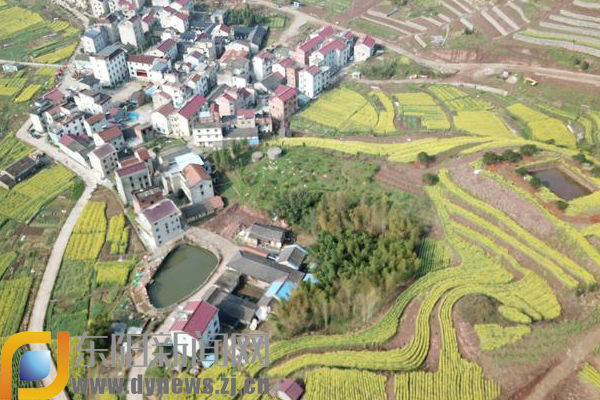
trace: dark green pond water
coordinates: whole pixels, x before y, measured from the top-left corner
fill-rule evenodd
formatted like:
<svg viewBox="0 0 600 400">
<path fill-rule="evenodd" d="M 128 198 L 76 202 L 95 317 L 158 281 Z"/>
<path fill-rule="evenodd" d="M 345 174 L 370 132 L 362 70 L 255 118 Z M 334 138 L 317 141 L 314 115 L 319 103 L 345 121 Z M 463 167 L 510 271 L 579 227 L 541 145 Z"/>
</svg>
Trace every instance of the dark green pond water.
<svg viewBox="0 0 600 400">
<path fill-rule="evenodd" d="M 165 259 L 154 276 L 154 281 L 147 288 L 149 298 L 152 304 L 158 308 L 168 307 L 179 302 L 190 295 L 198 289 L 207 279 L 216 266 L 218 261 L 214 254 L 207 250 L 202 248 L 189 245 L 184 245 L 172 251 Z"/>
</svg>

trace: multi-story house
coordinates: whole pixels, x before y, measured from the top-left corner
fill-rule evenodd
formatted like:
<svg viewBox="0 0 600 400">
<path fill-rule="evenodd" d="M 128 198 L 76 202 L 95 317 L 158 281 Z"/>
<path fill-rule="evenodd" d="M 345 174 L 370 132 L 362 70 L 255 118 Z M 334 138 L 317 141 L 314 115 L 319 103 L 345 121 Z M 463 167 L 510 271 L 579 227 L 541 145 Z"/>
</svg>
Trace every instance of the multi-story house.
<svg viewBox="0 0 600 400">
<path fill-rule="evenodd" d="M 154 57 L 149 55 L 134 54 L 128 56 L 127 61 L 129 76 L 133 79 L 149 81 L 159 83 L 163 82 L 165 74 L 170 70 L 170 63 L 167 59 Z"/>
<path fill-rule="evenodd" d="M 155 132 L 165 135 L 170 135 L 172 131 L 170 122 L 169 117 L 176 111 L 172 104 L 169 103 L 164 105 L 152 113 L 151 119 L 152 121 L 152 126 Z"/>
<path fill-rule="evenodd" d="M 332 73 L 347 65 L 350 60 L 352 47 L 349 43 L 339 38 L 335 38 L 326 44 L 319 50 L 311 54 L 309 58 L 309 63 L 312 67 L 314 65 L 323 66 L 330 66 Z"/>
<path fill-rule="evenodd" d="M 107 14 L 109 11 L 109 1 L 107 0 L 89 0 L 89 8 L 90 12 L 94 18 L 100 18 Z"/>
<path fill-rule="evenodd" d="M 155 48 L 148 51 L 147 54 L 157 57 L 172 60 L 176 59 L 178 55 L 178 49 L 177 44 L 174 40 L 169 38 L 162 42 Z"/>
<path fill-rule="evenodd" d="M 199 120 L 199 112 L 206 103 L 206 99 L 200 95 L 196 95 L 191 98 L 189 102 L 177 112 L 173 113 L 169 118 L 171 125 L 173 135 L 177 137 L 187 138 L 191 137 L 192 131 L 191 131 L 193 124 Z"/>
<path fill-rule="evenodd" d="M 181 212 L 170 199 L 164 199 L 159 202 L 143 210 L 138 220 L 142 235 L 153 247 L 159 247 L 181 234 L 183 230 L 181 218 Z"/>
<path fill-rule="evenodd" d="M 276 90 L 274 96 L 269 99 L 269 103 L 271 115 L 277 120 L 285 122 L 296 112 L 298 107 L 297 96 L 297 90 L 289 86 L 281 85 Z"/>
<path fill-rule="evenodd" d="M 85 112 L 89 114 L 106 114 L 111 107 L 111 97 L 105 93 L 89 90 L 83 90 L 74 97 L 75 103 L 80 111 Z"/>
<path fill-rule="evenodd" d="M 128 20 L 122 21 L 119 25 L 119 29 L 120 39 L 123 44 L 129 44 L 137 48 L 141 48 L 144 42 L 144 35 L 141 18 L 136 15 Z"/>
<path fill-rule="evenodd" d="M 315 97 L 323 91 L 329 86 L 330 82 L 329 77 L 330 67 L 326 66 L 319 67 L 316 64 L 301 71 L 299 75 L 299 92 L 311 98 Z"/>
<path fill-rule="evenodd" d="M 375 51 L 375 42 L 373 38 L 369 36 L 364 36 L 358 40 L 354 47 L 354 61 L 359 62 L 366 61 L 374 55 Z"/>
<path fill-rule="evenodd" d="M 132 192 L 151 186 L 151 182 L 148 168 L 144 162 L 136 162 L 125 167 L 116 170 L 115 175 L 118 193 L 124 203 L 129 204 L 132 199 Z"/>
<path fill-rule="evenodd" d="M 92 168 L 100 174 L 104 178 L 108 177 L 111 174 L 119 167 L 118 162 L 118 157 L 116 149 L 109 143 L 108 143 L 96 148 L 90 153 L 88 157 Z"/>
<path fill-rule="evenodd" d="M 208 348 L 214 339 L 216 334 L 220 331 L 219 311 L 216 307 L 205 301 L 191 301 L 186 304 L 184 311 L 184 315 L 175 320 L 170 329 L 171 339 L 176 351 L 189 357 L 194 356 L 202 348 Z"/>
<path fill-rule="evenodd" d="M 94 142 L 97 146 L 101 146 L 104 144 L 111 144 L 115 148 L 117 152 L 122 151 L 125 147 L 125 141 L 123 133 L 117 125 L 97 133 L 93 135 Z"/>
<path fill-rule="evenodd" d="M 326 26 L 320 30 L 317 34 L 313 35 L 310 39 L 301 44 L 297 46 L 295 50 L 291 52 L 290 57 L 300 64 L 307 66 L 309 65 L 309 57 L 314 51 L 318 50 L 326 39 L 334 35 L 336 30 L 331 26 Z"/>
<path fill-rule="evenodd" d="M 274 56 L 270 52 L 264 51 L 258 54 L 252 59 L 253 73 L 256 81 L 261 81 L 267 77 L 272 71 L 273 66 L 275 62 Z"/>
<path fill-rule="evenodd" d="M 82 47 L 85 53 L 91 54 L 100 52 L 103 49 L 108 45 L 108 40 L 106 32 L 101 29 L 89 28 L 91 29 L 86 30 L 81 39 Z"/>
<path fill-rule="evenodd" d="M 114 14 L 110 14 L 103 18 L 99 19 L 96 24 L 96 26 L 106 33 L 108 43 L 112 44 L 119 41 L 120 38 L 119 33 L 118 24 L 119 26 L 119 21 L 118 17 Z"/>
<path fill-rule="evenodd" d="M 122 82 L 129 76 L 125 52 L 119 44 L 114 44 L 105 48 L 98 53 L 90 57 L 94 74 L 94 77 L 100 81 L 101 85 L 113 87 Z"/>
</svg>

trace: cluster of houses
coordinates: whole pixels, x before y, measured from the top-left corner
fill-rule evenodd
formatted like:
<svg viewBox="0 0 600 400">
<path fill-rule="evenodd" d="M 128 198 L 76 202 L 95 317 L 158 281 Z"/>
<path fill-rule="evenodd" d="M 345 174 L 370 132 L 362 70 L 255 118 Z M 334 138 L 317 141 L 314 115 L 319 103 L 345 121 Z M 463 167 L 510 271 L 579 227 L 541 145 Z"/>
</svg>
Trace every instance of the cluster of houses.
<svg viewBox="0 0 600 400">
<path fill-rule="evenodd" d="M 75 4 L 94 17 L 94 23 L 83 35 L 80 53 L 75 56 L 77 86 L 66 89 L 55 88 L 36 100 L 30 114 L 32 135 L 46 136 L 67 155 L 82 165 L 113 181 L 124 204 L 132 206 L 138 212 L 144 240 L 152 247 L 159 247 L 182 232 L 185 221 L 193 221 L 223 207 L 223 201 L 214 195 L 210 165 L 206 165 L 200 154 L 207 149 L 229 147 L 235 141 L 258 146 L 261 135 L 277 131 L 284 133 L 289 120 L 303 101 L 309 101 L 335 82 L 349 62 L 366 60 L 374 54 L 375 43 L 371 37 L 356 38 L 351 31 L 338 31 L 330 26 L 321 28 L 293 49 L 284 48 L 264 49 L 268 27 L 227 26 L 228 10 L 195 11 L 193 0 L 152 0 L 73 0 Z M 160 136 L 184 139 L 188 146 L 155 154 L 145 143 Z M 170 199 L 170 195 L 185 197 L 185 203 L 178 206 Z M 4 185 L 11 185 L 11 171 L 1 179 Z"/>
<path fill-rule="evenodd" d="M 240 324 L 255 330 L 259 323 L 266 320 L 277 302 L 289 299 L 293 290 L 303 281 L 314 281 L 314 277 L 309 273 L 303 272 L 307 251 L 295 244 L 288 244 L 290 239 L 288 230 L 275 226 L 255 223 L 246 230 L 241 231 L 238 238 L 248 245 L 240 250 L 227 264 L 227 268 L 205 294 L 202 300 L 188 302 L 178 313 L 170 328 L 173 342 L 178 344 L 178 351 L 192 357 L 191 350 L 200 348 L 201 342 L 208 343 L 212 342 L 225 326 L 235 330 Z M 277 383 L 272 393 L 281 399 L 299 399 L 303 393 L 303 389 L 296 381 L 289 379 Z M 241 286 L 246 289 L 250 287 L 253 292 L 262 294 L 260 298 L 251 300 L 247 294 L 238 292 Z M 206 366 L 211 365 L 209 361 L 202 363 Z M 197 346 L 191 346 L 195 341 Z"/>
</svg>

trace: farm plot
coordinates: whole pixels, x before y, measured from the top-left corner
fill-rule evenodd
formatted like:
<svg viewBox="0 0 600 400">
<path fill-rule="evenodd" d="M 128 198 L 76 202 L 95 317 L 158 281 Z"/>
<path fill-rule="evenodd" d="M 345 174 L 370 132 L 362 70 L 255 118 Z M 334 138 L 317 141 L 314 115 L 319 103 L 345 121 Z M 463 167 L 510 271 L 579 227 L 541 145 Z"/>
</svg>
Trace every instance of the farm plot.
<svg viewBox="0 0 600 400">
<path fill-rule="evenodd" d="M 51 168 L 43 170 L 25 181 L 18 184 L 9 191 L 3 190 L 0 191 L 0 215 L 23 222 L 28 220 L 32 217 L 46 204 L 68 188 L 73 178 L 73 174 L 69 170 L 62 166 L 56 166 Z"/>
<path fill-rule="evenodd" d="M 592 385 L 600 392 L 600 372 L 592 364 L 586 363 L 583 367 L 579 374 L 580 378 Z"/>
<path fill-rule="evenodd" d="M 73 233 L 70 238 L 64 256 L 66 260 L 77 261 L 83 261 L 96 260 L 101 251 L 105 241 L 106 231 L 106 219 L 105 215 L 106 203 L 98 202 L 89 202 L 86 206 L 74 229 Z"/>
<path fill-rule="evenodd" d="M 32 277 L 24 277 L 0 282 L 0 298 L 3 300 L 0 303 L 0 337 L 10 336 L 18 331 L 21 320 L 27 301 L 32 281 Z"/>
<path fill-rule="evenodd" d="M 369 94 L 372 96 L 381 104 L 384 110 L 379 112 L 379 119 L 377 124 L 373 130 L 377 133 L 386 134 L 395 132 L 395 126 L 394 122 L 395 116 L 394 106 L 392 102 L 386 94 L 381 91 L 373 91 Z"/>
<path fill-rule="evenodd" d="M 120 254 L 125 254 L 127 251 L 129 239 L 130 228 L 126 226 L 125 218 L 124 214 L 120 214 L 112 217 L 109 222 L 109 226 L 106 240 L 110 243 L 111 247 L 111 254 L 115 255 Z"/>
<path fill-rule="evenodd" d="M 570 148 L 576 148 L 576 138 L 566 127 L 562 121 L 548 116 L 520 103 L 517 103 L 506 108 L 510 113 L 524 122 L 531 130 L 533 139 L 545 142 L 552 141 L 550 142 Z"/>
<path fill-rule="evenodd" d="M 33 84 L 24 89 L 15 100 L 18 103 L 26 102 L 30 101 L 37 92 L 41 89 L 42 85 L 37 84 Z"/>
<path fill-rule="evenodd" d="M 438 98 L 446 104 L 451 111 L 467 111 L 488 110 L 493 108 L 492 104 L 490 103 L 474 97 L 452 86 L 442 85 L 436 85 L 428 87 L 428 90 L 434 94 Z"/>
<path fill-rule="evenodd" d="M 489 111 L 459 111 L 454 118 L 454 123 L 457 129 L 480 136 L 488 136 L 506 138 L 515 137 L 504 123 L 499 116 Z"/>
<path fill-rule="evenodd" d="M 0 41 L 4 42 L 0 50 L 0 58 L 20 60 L 27 59 L 34 59 L 38 62 L 45 63 L 55 63 L 71 55 L 75 48 L 79 33 L 78 29 L 72 26 L 66 21 L 47 21 L 40 14 L 21 7 L 10 7 L 0 8 L 0 21 L 4 21 L 0 29 Z M 45 58 L 45 54 L 50 55 Z"/>
<path fill-rule="evenodd" d="M 124 285 L 127 281 L 130 270 L 134 263 L 131 259 L 123 262 L 101 262 L 96 265 L 96 282 L 120 286 Z"/>
<path fill-rule="evenodd" d="M 307 380 L 306 394 L 303 396 L 307 400 L 357 400 L 361 399 L 380 400 L 388 399 L 385 390 L 387 379 L 384 375 L 378 375 L 373 373 L 360 371 L 350 370 L 318 369 L 308 373 Z"/>
<path fill-rule="evenodd" d="M 420 120 L 421 126 L 428 130 L 449 130 L 451 126 L 446 115 L 441 107 L 436 104 L 434 99 L 428 93 L 397 93 L 393 96 L 400 102 L 400 117 L 411 126 L 415 125 L 415 120 Z"/>
</svg>

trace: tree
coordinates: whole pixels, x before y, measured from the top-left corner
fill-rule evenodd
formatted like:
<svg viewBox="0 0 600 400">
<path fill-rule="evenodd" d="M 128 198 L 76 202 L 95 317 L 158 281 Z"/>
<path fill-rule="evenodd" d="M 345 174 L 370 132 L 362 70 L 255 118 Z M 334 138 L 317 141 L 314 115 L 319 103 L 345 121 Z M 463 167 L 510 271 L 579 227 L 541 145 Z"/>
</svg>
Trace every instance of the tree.
<svg viewBox="0 0 600 400">
<path fill-rule="evenodd" d="M 581 163 L 585 163 L 589 161 L 587 160 L 586 156 L 582 153 L 578 153 L 572 157 L 574 161 Z"/>
<path fill-rule="evenodd" d="M 278 217 L 286 219 L 290 224 L 298 224 L 305 216 L 310 214 L 316 205 L 321 199 L 321 193 L 317 192 L 312 192 L 302 189 L 296 189 L 298 190 L 279 191 L 275 193 L 274 206 L 273 210 Z"/>
<path fill-rule="evenodd" d="M 435 174 L 427 173 L 422 176 L 422 178 L 423 182 L 427 185 L 431 186 L 436 185 L 439 181 L 439 177 Z"/>
<path fill-rule="evenodd" d="M 428 166 L 436 160 L 436 156 L 432 154 L 432 156 L 425 152 L 419 152 L 417 156 L 417 161 L 421 164 Z"/>
<path fill-rule="evenodd" d="M 483 156 L 482 160 L 485 165 L 490 165 L 499 163 L 503 160 L 502 159 L 499 155 L 493 152 L 485 152 Z"/>
<path fill-rule="evenodd" d="M 591 174 L 595 177 L 600 177 L 600 167 L 598 166 L 594 166 L 591 171 Z"/>
<path fill-rule="evenodd" d="M 500 157 L 502 161 L 513 163 L 514 163 L 518 162 L 522 160 L 522 155 L 509 149 L 503 152 Z"/>
<path fill-rule="evenodd" d="M 540 151 L 537 147 L 536 145 L 531 144 L 527 144 L 520 147 L 519 151 L 522 155 L 527 156 L 532 156 Z"/>
<path fill-rule="evenodd" d="M 516 169 L 517 174 L 524 177 L 524 176 L 528 175 L 529 171 L 524 167 L 519 167 L 521 168 Z"/>
</svg>

